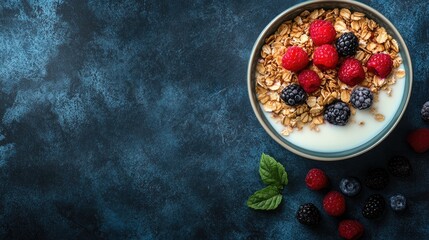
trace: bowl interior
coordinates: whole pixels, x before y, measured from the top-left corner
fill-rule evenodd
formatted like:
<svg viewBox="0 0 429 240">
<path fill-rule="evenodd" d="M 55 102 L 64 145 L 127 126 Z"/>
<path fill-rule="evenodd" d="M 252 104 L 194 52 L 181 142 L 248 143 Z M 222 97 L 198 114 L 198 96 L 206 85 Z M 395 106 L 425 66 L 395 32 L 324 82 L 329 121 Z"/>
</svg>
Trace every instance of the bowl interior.
<svg viewBox="0 0 429 240">
<path fill-rule="evenodd" d="M 381 14 L 375 10 L 364 4 L 352 1 L 346 1 L 320 0 L 318 1 L 306 2 L 296 5 L 280 14 L 269 23 L 259 36 L 253 48 L 248 68 L 248 88 L 250 100 L 254 111 L 260 123 L 271 137 L 281 145 L 294 153 L 310 159 L 328 161 L 345 159 L 353 157 L 363 153 L 371 149 L 387 137 L 390 132 L 395 128 L 402 116 L 408 103 L 411 91 L 412 83 L 412 67 L 410 57 L 405 43 L 401 36 L 392 23 Z M 285 139 L 268 121 L 263 112 L 264 111 L 260 106 L 255 91 L 256 84 L 255 75 L 257 61 L 260 57 L 260 51 L 266 38 L 275 32 L 283 22 L 294 18 L 306 9 L 310 11 L 322 8 L 326 9 L 342 8 L 346 8 L 352 11 L 364 12 L 368 18 L 372 19 L 385 29 L 393 38 L 397 40 L 406 74 L 404 80 L 405 81 L 404 94 L 399 107 L 395 113 L 393 119 L 389 122 L 385 128 L 369 141 L 359 146 L 342 151 L 332 152 L 327 152 L 315 151 L 298 146 Z"/>
</svg>

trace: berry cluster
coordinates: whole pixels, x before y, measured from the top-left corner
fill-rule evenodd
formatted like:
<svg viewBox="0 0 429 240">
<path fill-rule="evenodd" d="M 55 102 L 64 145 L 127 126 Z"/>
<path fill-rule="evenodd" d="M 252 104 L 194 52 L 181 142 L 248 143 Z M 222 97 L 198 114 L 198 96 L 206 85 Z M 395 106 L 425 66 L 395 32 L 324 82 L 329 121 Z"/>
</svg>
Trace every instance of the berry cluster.
<svg viewBox="0 0 429 240">
<path fill-rule="evenodd" d="M 339 191 L 331 190 L 325 195 L 322 202 L 322 206 L 327 215 L 335 217 L 340 217 L 345 215 L 347 209 L 346 204 L 346 197 L 355 197 L 361 192 L 362 187 L 361 181 L 356 177 L 343 177 L 339 183 Z M 407 177 L 411 175 L 412 169 L 410 162 L 405 156 L 394 156 L 388 161 L 387 170 L 383 168 L 377 168 L 369 169 L 365 177 L 363 182 L 366 187 L 372 190 L 381 190 L 385 188 L 389 182 L 389 173 L 395 177 Z M 363 203 L 361 213 L 364 218 L 371 219 L 377 219 L 382 217 L 387 204 L 385 198 L 380 193 L 375 193 L 368 196 Z M 314 203 L 306 203 L 298 207 L 296 215 L 297 220 L 302 224 L 314 227 L 320 223 L 321 219 L 321 213 Z M 364 234 L 364 227 L 357 219 L 343 219 L 339 222 L 338 229 L 340 237 L 347 239 L 358 239 Z M 308 188 L 316 191 L 329 189 L 330 182 L 328 177 L 322 169 L 313 168 L 309 170 L 306 176 L 305 182 Z M 407 204 L 405 196 L 401 194 L 393 194 L 389 200 L 389 204 L 392 210 L 396 212 L 405 210 Z"/>
<path fill-rule="evenodd" d="M 315 47 L 312 57 L 313 65 L 323 71 L 333 69 L 337 69 L 338 79 L 349 86 L 352 87 L 359 85 L 365 78 L 365 70 L 360 61 L 354 58 L 359 46 L 359 40 L 353 32 L 345 32 L 336 40 L 337 33 L 334 27 L 330 21 L 318 19 L 311 22 L 309 29 L 309 35 Z M 286 98 L 280 97 L 288 106 L 295 106 L 304 103 L 306 98 L 302 96 L 313 93 L 320 89 L 322 82 L 318 74 L 314 71 L 306 68 L 310 62 L 308 54 L 305 50 L 297 46 L 292 46 L 287 49 L 282 59 L 282 66 L 286 69 L 296 73 L 298 76 L 298 84 L 302 88 L 292 87 L 298 91 L 289 92 L 286 97 L 285 91 L 289 91 L 288 86 L 280 93 Z M 324 117 L 326 121 L 332 124 L 343 126 L 347 124 L 350 114 L 349 103 L 339 101 L 325 107 Z M 368 59 L 367 66 L 367 70 L 373 72 L 381 78 L 386 78 L 392 70 L 393 66 L 393 62 L 389 54 L 378 53 L 373 55 Z M 353 91 L 350 101 L 350 105 L 360 110 L 370 108 L 374 98 L 370 89 L 362 87 L 356 87 Z M 425 111 L 425 118 L 429 119 L 429 102 Z M 297 98 L 301 100 L 293 100 Z"/>
</svg>

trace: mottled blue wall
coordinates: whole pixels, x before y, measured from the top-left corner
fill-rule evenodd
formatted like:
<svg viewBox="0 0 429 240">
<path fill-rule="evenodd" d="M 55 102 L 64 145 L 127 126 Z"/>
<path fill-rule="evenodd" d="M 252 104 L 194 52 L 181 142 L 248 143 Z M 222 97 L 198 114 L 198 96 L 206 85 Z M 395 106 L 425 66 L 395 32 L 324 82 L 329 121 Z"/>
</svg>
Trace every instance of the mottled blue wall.
<svg viewBox="0 0 429 240">
<path fill-rule="evenodd" d="M 412 178 L 402 181 L 395 179 L 383 193 L 386 197 L 393 192 L 401 192 L 409 196 L 410 208 L 405 214 L 398 216 L 389 211 L 380 222 L 363 220 L 360 214 L 360 203 L 370 192 L 348 201 L 350 216 L 361 219 L 367 230 L 366 239 L 402 239 L 406 236 L 422 239 L 429 237 L 429 163 L 428 154 L 414 155 L 404 142 L 404 137 L 413 128 L 427 126 L 419 118 L 419 110 L 424 101 L 429 100 L 428 47 L 429 6 L 426 1 L 363 1 L 384 14 L 395 24 L 409 46 L 414 65 L 415 83 L 409 108 L 400 124 L 390 137 L 372 151 L 354 159 L 332 163 L 324 163 L 303 159 L 280 147 L 262 130 L 251 109 L 246 91 L 246 68 L 251 49 L 259 33 L 272 18 L 298 1 L 191 1 L 21 0 L 3 0 L 0 7 L 0 238 L 9 239 L 337 239 L 336 219 L 323 215 L 323 225 L 312 231 L 297 223 L 293 215 L 300 204 L 311 201 L 321 209 L 322 193 L 312 192 L 305 188 L 303 178 L 310 167 L 324 168 L 335 183 L 346 174 L 363 174 L 368 166 L 383 165 L 391 155 L 404 154 L 411 157 L 415 171 Z M 249 195 L 262 186 L 258 176 L 258 161 L 262 151 L 272 155 L 285 165 L 290 183 L 284 192 L 284 200 L 278 211 L 268 213 L 252 211 L 244 205 Z"/>
</svg>

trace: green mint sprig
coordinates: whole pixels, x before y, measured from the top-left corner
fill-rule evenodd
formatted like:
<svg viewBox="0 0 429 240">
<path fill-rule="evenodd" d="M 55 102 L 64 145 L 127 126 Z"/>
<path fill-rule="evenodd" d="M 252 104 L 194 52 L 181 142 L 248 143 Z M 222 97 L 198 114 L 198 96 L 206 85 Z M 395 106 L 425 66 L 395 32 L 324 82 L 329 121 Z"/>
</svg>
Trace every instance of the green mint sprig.
<svg viewBox="0 0 429 240">
<path fill-rule="evenodd" d="M 252 195 L 251 195 L 247 201 L 247 206 L 254 209 L 261 210 L 271 210 L 276 209 L 282 200 L 282 190 L 284 186 L 288 184 L 287 172 L 286 172 L 284 167 L 272 157 L 263 153 L 261 156 L 259 170 L 260 176 L 263 182 L 269 186 L 257 191 Z"/>
</svg>

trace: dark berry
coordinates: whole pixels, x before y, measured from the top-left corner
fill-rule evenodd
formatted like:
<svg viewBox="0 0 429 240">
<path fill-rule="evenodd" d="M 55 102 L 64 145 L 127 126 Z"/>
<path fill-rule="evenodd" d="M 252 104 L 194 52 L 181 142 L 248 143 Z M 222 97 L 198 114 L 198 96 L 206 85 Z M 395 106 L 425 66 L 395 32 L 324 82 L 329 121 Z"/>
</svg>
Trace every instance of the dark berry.
<svg viewBox="0 0 429 240">
<path fill-rule="evenodd" d="M 367 198 L 364 204 L 362 211 L 363 216 L 366 218 L 370 219 L 374 219 L 379 217 L 383 214 L 385 207 L 385 201 L 382 195 L 378 194 L 373 194 Z"/>
<path fill-rule="evenodd" d="M 423 120 L 428 121 L 429 121 L 429 101 L 428 101 L 424 103 L 421 110 L 421 116 Z"/>
<path fill-rule="evenodd" d="M 301 104 L 305 102 L 307 98 L 307 95 L 303 88 L 297 84 L 291 84 L 284 88 L 281 93 L 280 97 L 287 105 L 291 106 L 295 106 Z"/>
<path fill-rule="evenodd" d="M 296 217 L 300 223 L 306 225 L 311 226 L 315 226 L 319 224 L 320 220 L 320 213 L 316 206 L 311 203 L 307 203 L 300 206 L 296 214 Z"/>
<path fill-rule="evenodd" d="M 341 179 L 339 186 L 340 189 L 343 194 L 350 197 L 355 196 L 360 193 L 361 188 L 361 184 L 359 180 L 357 178 L 353 177 L 349 177 Z"/>
<path fill-rule="evenodd" d="M 345 103 L 341 101 L 337 101 L 327 106 L 324 112 L 324 119 L 330 123 L 336 125 L 343 126 L 347 124 L 351 112 L 349 106 Z"/>
<path fill-rule="evenodd" d="M 386 187 L 389 181 L 389 176 L 387 170 L 386 170 L 382 168 L 375 168 L 369 170 L 364 181 L 365 184 L 368 188 L 376 190 L 380 190 Z"/>
<path fill-rule="evenodd" d="M 410 161 L 405 157 L 403 156 L 394 156 L 393 158 L 389 160 L 388 165 L 388 169 L 390 173 L 394 176 L 399 177 L 406 177 L 411 175 L 412 169 Z"/>
<path fill-rule="evenodd" d="M 358 38 L 351 32 L 347 32 L 347 33 L 342 34 L 337 40 L 335 44 L 337 51 L 339 55 L 344 57 L 347 56 L 351 56 L 355 55 L 359 44 Z"/>
<path fill-rule="evenodd" d="M 390 197 L 390 204 L 391 208 L 395 211 L 403 211 L 406 207 L 407 206 L 406 201 L 406 197 L 401 194 L 397 194 Z"/>
<path fill-rule="evenodd" d="M 354 88 L 351 94 L 350 101 L 352 105 L 356 108 L 361 110 L 364 109 L 371 107 L 373 100 L 373 95 L 370 89 L 365 87 L 357 87 L 355 88 Z"/>
</svg>

